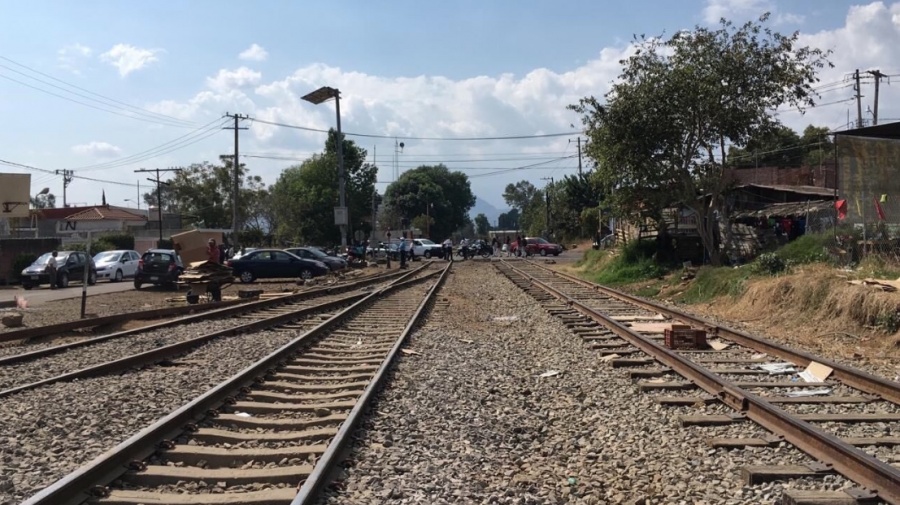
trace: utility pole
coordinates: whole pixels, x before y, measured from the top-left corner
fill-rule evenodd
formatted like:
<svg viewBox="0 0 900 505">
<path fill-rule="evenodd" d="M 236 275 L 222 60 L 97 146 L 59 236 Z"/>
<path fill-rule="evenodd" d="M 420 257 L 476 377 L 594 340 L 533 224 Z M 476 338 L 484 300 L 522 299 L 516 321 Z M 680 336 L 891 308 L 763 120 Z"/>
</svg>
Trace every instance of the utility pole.
<svg viewBox="0 0 900 505">
<path fill-rule="evenodd" d="M 580 177 L 582 174 L 582 157 L 581 144 L 580 137 L 577 138 L 578 158 L 578 171 Z"/>
<path fill-rule="evenodd" d="M 854 81 L 855 79 L 854 91 L 856 92 L 857 108 L 858 115 L 857 120 L 857 128 L 862 128 L 863 124 L 863 120 L 861 102 L 862 94 L 861 96 L 860 77 L 859 69 L 856 69 L 854 73 Z"/>
<path fill-rule="evenodd" d="M 240 174 L 239 169 L 240 165 L 239 160 L 239 131 L 249 129 L 246 127 L 239 127 L 239 121 L 246 119 L 250 116 L 238 114 L 230 114 L 226 112 L 225 116 L 234 119 L 234 126 L 230 127 L 223 127 L 223 129 L 229 129 L 234 130 L 233 178 L 233 203 L 232 222 L 233 240 L 235 247 L 238 245 L 238 233 L 240 226 L 238 207 L 239 201 Z"/>
<path fill-rule="evenodd" d="M 874 76 L 875 80 L 874 100 L 873 117 L 873 125 L 878 125 L 878 110 L 879 94 L 880 80 L 886 75 L 877 70 L 870 70 L 866 72 Z"/>
<path fill-rule="evenodd" d="M 169 185 L 169 183 L 161 180 L 160 175 L 161 173 L 170 172 L 179 172 L 182 170 L 178 168 L 161 169 L 157 168 L 158 169 L 140 169 L 133 171 L 136 173 L 156 173 L 156 178 L 147 178 L 147 180 L 156 183 L 157 191 L 157 202 L 159 226 L 159 241 L 157 245 L 159 248 L 163 239 L 162 199 L 161 190 L 162 185 Z M 149 208 L 148 210 L 148 216 L 149 214 Z"/>
<path fill-rule="evenodd" d="M 548 235 L 552 233 L 551 218 L 550 203 L 551 205 L 550 195 L 550 191 L 554 182 L 553 176 L 549 178 L 542 178 L 542 180 L 549 180 L 550 184 L 546 187 L 545 191 L 546 203 L 546 223 Z"/>
<path fill-rule="evenodd" d="M 56 170 L 55 173 L 63 176 L 63 208 L 68 207 L 67 202 L 67 189 L 68 185 L 72 182 L 74 174 L 72 170 L 65 169 L 61 170 Z"/>
</svg>

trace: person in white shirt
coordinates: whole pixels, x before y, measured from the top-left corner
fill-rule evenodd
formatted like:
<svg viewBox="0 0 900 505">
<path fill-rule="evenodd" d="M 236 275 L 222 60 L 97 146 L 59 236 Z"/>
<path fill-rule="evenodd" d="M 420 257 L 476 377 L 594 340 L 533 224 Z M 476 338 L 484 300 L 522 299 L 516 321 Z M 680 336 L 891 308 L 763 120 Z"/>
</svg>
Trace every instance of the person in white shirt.
<svg viewBox="0 0 900 505">
<path fill-rule="evenodd" d="M 407 244 L 408 244 L 406 232 L 403 232 L 402 236 L 401 236 L 399 244 L 400 264 L 399 268 L 406 268 L 407 250 Z"/>
<path fill-rule="evenodd" d="M 448 261 L 453 261 L 452 241 L 449 237 L 442 243 L 444 259 Z"/>
<path fill-rule="evenodd" d="M 469 243 L 468 239 L 464 238 L 460 241 L 460 249 L 462 253 L 463 257 L 464 260 L 469 258 L 468 257 L 468 253 L 469 253 L 468 247 Z"/>
<path fill-rule="evenodd" d="M 49 275 L 50 289 L 56 289 L 57 285 L 57 269 L 58 267 L 56 258 L 58 254 L 57 251 L 53 251 L 47 263 L 47 270 Z"/>
</svg>

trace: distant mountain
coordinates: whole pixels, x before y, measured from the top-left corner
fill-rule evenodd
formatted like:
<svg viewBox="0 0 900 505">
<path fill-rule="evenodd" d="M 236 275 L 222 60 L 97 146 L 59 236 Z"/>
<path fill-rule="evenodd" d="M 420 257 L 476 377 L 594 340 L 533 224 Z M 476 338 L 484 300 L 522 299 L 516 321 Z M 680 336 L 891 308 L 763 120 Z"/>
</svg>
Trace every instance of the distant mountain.
<svg viewBox="0 0 900 505">
<path fill-rule="evenodd" d="M 478 214 L 483 213 L 488 219 L 491 226 L 496 226 L 499 215 L 510 210 L 508 209 L 499 209 L 488 202 L 476 196 L 476 202 L 473 208 L 469 211 L 469 215 L 473 220 Z"/>
</svg>

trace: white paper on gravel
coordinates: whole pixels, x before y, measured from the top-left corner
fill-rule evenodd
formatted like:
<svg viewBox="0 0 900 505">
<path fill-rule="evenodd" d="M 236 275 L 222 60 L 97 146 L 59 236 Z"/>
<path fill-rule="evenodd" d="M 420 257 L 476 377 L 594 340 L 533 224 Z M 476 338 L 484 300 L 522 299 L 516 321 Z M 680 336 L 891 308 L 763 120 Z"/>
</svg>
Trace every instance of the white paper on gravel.
<svg viewBox="0 0 900 505">
<path fill-rule="evenodd" d="M 541 374 L 540 375 L 541 378 L 546 378 L 556 376 L 560 374 L 562 372 L 555 370 L 550 370 Z"/>
<path fill-rule="evenodd" d="M 832 392 L 832 388 L 818 388 L 816 389 L 808 389 L 793 391 L 786 393 L 786 396 L 791 397 L 799 397 L 822 396 L 827 395 Z"/>
<path fill-rule="evenodd" d="M 757 364 L 756 367 L 763 370 L 767 371 L 771 375 L 784 374 L 795 373 L 798 371 L 793 364 L 789 363 L 764 363 L 762 364 Z"/>
<path fill-rule="evenodd" d="M 816 382 L 818 383 L 823 382 L 830 376 L 833 371 L 833 369 L 823 364 L 813 361 L 811 361 L 807 368 L 802 372 L 798 374 L 805 382 Z"/>
</svg>

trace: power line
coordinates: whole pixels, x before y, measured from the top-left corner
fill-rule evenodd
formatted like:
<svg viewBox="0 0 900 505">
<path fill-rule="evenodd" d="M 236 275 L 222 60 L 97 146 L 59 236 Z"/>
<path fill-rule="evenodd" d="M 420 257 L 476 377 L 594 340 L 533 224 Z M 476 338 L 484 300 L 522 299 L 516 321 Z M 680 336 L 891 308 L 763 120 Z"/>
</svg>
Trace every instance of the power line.
<svg viewBox="0 0 900 505">
<path fill-rule="evenodd" d="M 363 134 L 358 133 L 342 132 L 343 136 L 348 136 L 370 138 L 395 139 L 414 140 L 447 141 L 478 141 L 501 140 L 518 140 L 555 137 L 568 136 L 582 132 L 574 132 L 528 135 L 485 137 L 422 137 L 391 135 Z M 263 120 L 255 118 L 248 118 L 252 121 L 270 125 L 320 133 L 328 133 L 328 130 L 319 129 Z"/>
<path fill-rule="evenodd" d="M 32 171 L 48 174 L 55 176 L 57 175 L 55 171 L 32 166 L 1 159 L 0 160 L 0 164 Z M 72 174 L 71 177 L 78 179 L 111 184 L 132 187 L 136 187 L 138 185 L 116 181 L 100 179 Z"/>
<path fill-rule="evenodd" d="M 96 170 L 104 170 L 128 165 L 143 162 L 165 154 L 179 150 L 194 144 L 221 132 L 221 128 L 227 121 L 223 118 L 218 118 L 194 131 L 176 138 L 152 148 L 127 157 L 103 163 L 72 168 L 75 170 L 87 171 Z"/>
<path fill-rule="evenodd" d="M 194 126 L 196 123 L 155 112 L 139 107 L 99 94 L 44 73 L 6 57 L 0 56 L 1 59 L 25 69 L 31 72 L 45 77 L 70 87 L 101 98 L 103 100 L 99 100 L 83 94 L 75 92 L 42 80 L 4 65 L 0 64 L 1 67 L 41 83 L 61 90 L 105 105 L 124 110 L 130 110 L 135 113 L 155 119 L 169 121 L 169 120 L 189 126 Z"/>
</svg>

